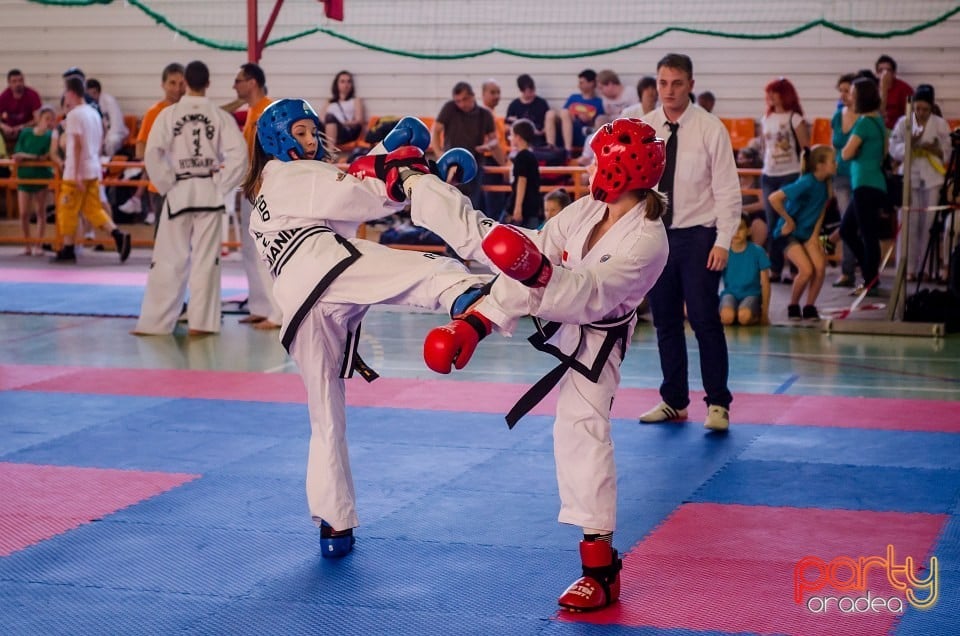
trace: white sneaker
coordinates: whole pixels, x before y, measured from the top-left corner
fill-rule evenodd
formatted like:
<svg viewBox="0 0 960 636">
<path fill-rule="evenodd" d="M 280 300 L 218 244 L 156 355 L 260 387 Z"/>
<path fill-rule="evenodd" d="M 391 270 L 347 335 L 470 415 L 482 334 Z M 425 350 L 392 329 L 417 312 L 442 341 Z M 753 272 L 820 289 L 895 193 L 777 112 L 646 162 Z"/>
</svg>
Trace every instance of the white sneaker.
<svg viewBox="0 0 960 636">
<path fill-rule="evenodd" d="M 729 412 L 727 408 L 715 405 L 709 405 L 708 412 L 704 424 L 704 428 L 714 431 L 726 431 L 729 427 Z"/>
<path fill-rule="evenodd" d="M 676 420 L 685 420 L 688 414 L 687 409 L 675 409 L 664 402 L 662 402 L 655 407 L 641 415 L 639 419 L 640 423 L 655 423 Z"/>
<path fill-rule="evenodd" d="M 131 197 L 117 208 L 118 210 L 126 214 L 138 214 L 142 212 L 142 206 L 141 199 L 137 197 Z"/>
<path fill-rule="evenodd" d="M 144 223 L 148 225 L 154 225 L 156 222 L 156 217 L 154 213 L 153 212 L 149 212 L 146 216 L 144 220 Z"/>
</svg>

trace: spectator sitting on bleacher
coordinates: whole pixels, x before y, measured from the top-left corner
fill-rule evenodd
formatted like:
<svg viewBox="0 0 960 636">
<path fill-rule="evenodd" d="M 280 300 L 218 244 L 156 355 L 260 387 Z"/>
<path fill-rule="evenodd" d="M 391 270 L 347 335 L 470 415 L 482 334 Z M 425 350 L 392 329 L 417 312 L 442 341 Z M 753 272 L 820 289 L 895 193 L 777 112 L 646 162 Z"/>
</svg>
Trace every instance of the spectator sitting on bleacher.
<svg viewBox="0 0 960 636">
<path fill-rule="evenodd" d="M 716 104 L 716 96 L 710 91 L 704 91 L 697 96 L 697 104 L 711 114 Z"/>
<path fill-rule="evenodd" d="M 505 122 L 509 126 L 522 119 L 526 119 L 533 124 L 535 131 L 535 138 L 532 146 L 546 145 L 545 126 L 547 114 L 550 110 L 548 103 L 536 94 L 535 82 L 529 74 L 523 74 L 517 77 L 517 85 L 520 92 L 519 97 L 515 98 L 508 106 Z"/>
<path fill-rule="evenodd" d="M 499 84 L 495 79 L 489 78 L 482 83 L 481 90 L 481 99 L 483 106 L 490 110 L 495 116 L 495 111 L 501 100 L 501 88 Z"/>
<path fill-rule="evenodd" d="M 470 198 L 474 209 L 482 211 L 487 211 L 483 188 L 483 154 L 493 149 L 499 142 L 496 135 L 494 119 L 492 112 L 478 104 L 470 83 L 461 81 L 456 83 L 452 91 L 452 99 L 445 103 L 436 118 L 431 133 L 431 150 L 437 158 L 445 151 L 456 147 L 469 149 L 476 157 L 480 173 L 472 182 L 459 186 L 460 190 Z M 500 211 L 491 211 L 498 215 Z"/>
<path fill-rule="evenodd" d="M 7 75 L 8 86 L 0 95 L 0 130 L 3 140 L 8 148 L 13 148 L 22 129 L 33 124 L 36 111 L 41 107 L 41 100 L 38 93 L 33 89 L 26 86 L 23 74 L 19 69 L 11 69 Z"/>
<path fill-rule="evenodd" d="M 644 76 L 638 82 L 637 87 L 638 103 L 627 107 L 621 112 L 621 117 L 641 118 L 648 113 L 653 111 L 657 107 L 658 97 L 656 82 L 656 78 L 649 76 Z"/>
<path fill-rule="evenodd" d="M 510 147 L 507 137 L 505 118 L 497 117 L 495 110 L 501 100 L 501 88 L 498 82 L 493 78 L 483 81 L 481 92 L 481 98 L 483 107 L 489 110 L 494 117 L 496 136 L 498 143 L 484 153 L 484 166 L 505 166 L 508 162 L 507 153 Z M 504 209 L 508 195 L 505 191 L 486 191 L 484 195 L 488 207 L 493 213 L 498 213 Z M 491 171 L 484 171 L 483 180 L 483 186 L 504 186 L 507 182 L 507 175 Z"/>
<path fill-rule="evenodd" d="M 350 72 L 344 70 L 337 73 L 331 85 L 331 97 L 324 112 L 325 137 L 338 146 L 358 141 L 362 137 L 366 123 L 363 100 L 355 95 L 355 86 L 353 76 Z"/>
<path fill-rule="evenodd" d="M 494 116 L 496 132 L 499 146 L 491 148 L 489 155 L 496 165 L 505 165 L 507 161 L 506 150 L 509 146 L 506 133 L 505 118 L 498 118 L 496 115 L 496 110 L 501 98 L 501 88 L 499 84 L 496 80 L 491 78 L 484 81 L 482 85 L 481 94 L 481 99 L 483 107 L 487 108 Z"/>
<path fill-rule="evenodd" d="M 594 124 L 597 126 L 612 121 L 621 116 L 623 110 L 637 102 L 635 98 L 626 92 L 616 72 L 606 69 L 600 71 L 597 75 L 598 90 L 602 98 L 603 104 L 603 113 Z"/>
<path fill-rule="evenodd" d="M 549 112 L 545 121 L 545 132 L 548 145 L 556 146 L 556 120 L 558 111 L 560 121 L 563 145 L 567 152 L 567 157 L 571 156 L 574 147 L 587 148 L 586 138 L 592 131 L 598 116 L 603 114 L 603 100 L 596 95 L 597 73 L 591 69 L 585 69 L 578 76 L 579 93 L 574 93 L 569 96 L 561 110 Z"/>
<path fill-rule="evenodd" d="M 103 117 L 105 131 L 103 145 L 101 151 L 101 156 L 111 158 L 119 152 L 130 132 L 127 128 L 124 119 L 123 112 L 115 97 L 102 91 L 101 83 L 97 79 L 88 78 L 85 85 L 88 96 L 96 102 Z"/>
</svg>

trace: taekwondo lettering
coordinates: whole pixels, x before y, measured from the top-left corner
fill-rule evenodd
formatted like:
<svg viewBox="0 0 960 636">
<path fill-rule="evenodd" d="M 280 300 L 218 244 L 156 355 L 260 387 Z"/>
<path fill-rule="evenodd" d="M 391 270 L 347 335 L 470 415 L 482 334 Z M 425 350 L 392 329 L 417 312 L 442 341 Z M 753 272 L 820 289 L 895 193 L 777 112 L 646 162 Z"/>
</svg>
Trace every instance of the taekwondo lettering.
<svg viewBox="0 0 960 636">
<path fill-rule="evenodd" d="M 189 113 L 180 118 L 174 125 L 173 133 L 174 137 L 179 137 L 184 131 L 186 125 L 193 124 L 190 129 L 191 143 L 193 152 L 192 156 L 178 159 L 179 169 L 181 171 L 198 169 L 213 170 L 219 165 L 215 157 L 203 157 L 202 152 L 202 137 L 212 141 L 216 135 L 216 125 L 203 113 Z"/>
</svg>

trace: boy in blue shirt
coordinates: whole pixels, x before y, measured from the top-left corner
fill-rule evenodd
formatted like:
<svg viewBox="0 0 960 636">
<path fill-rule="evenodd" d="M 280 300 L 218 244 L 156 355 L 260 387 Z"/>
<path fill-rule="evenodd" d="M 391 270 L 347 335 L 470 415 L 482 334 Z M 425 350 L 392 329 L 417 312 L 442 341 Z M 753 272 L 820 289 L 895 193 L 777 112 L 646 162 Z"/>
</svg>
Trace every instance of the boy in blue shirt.
<svg viewBox="0 0 960 636">
<path fill-rule="evenodd" d="M 722 276 L 724 287 L 720 297 L 720 318 L 723 325 L 748 325 L 769 323 L 768 313 L 770 294 L 770 285 L 769 276 L 770 262 L 765 250 L 750 241 L 749 234 L 749 218 L 742 214 L 737 232 L 733 236 L 727 264 Z"/>
</svg>

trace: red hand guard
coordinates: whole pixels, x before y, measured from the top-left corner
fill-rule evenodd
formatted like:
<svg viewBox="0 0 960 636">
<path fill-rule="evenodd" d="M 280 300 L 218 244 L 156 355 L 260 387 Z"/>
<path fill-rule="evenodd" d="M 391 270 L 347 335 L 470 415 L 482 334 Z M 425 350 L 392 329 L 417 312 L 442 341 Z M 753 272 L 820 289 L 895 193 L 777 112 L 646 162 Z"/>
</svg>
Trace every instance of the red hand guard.
<svg viewBox="0 0 960 636">
<path fill-rule="evenodd" d="M 426 174 L 430 172 L 429 164 L 423 155 L 423 151 L 414 146 L 403 146 L 389 153 L 377 155 L 366 155 L 355 160 L 347 169 L 348 174 L 362 178 L 375 178 L 383 181 L 386 185 L 388 197 L 393 201 L 402 202 L 406 199 L 402 186 L 399 169 L 403 167 Z"/>
<path fill-rule="evenodd" d="M 533 241 L 519 230 L 509 225 L 498 225 L 492 229 L 482 241 L 482 249 L 495 266 L 507 276 L 519 281 L 529 287 L 543 287 L 548 283 L 552 275 L 552 266 Z"/>
<path fill-rule="evenodd" d="M 470 311 L 446 325 L 432 329 L 427 335 L 424 342 L 424 360 L 429 368 L 437 373 L 450 374 L 452 365 L 459 370 L 466 366 L 481 339 L 490 333 L 492 329 L 490 321 L 477 311 Z"/>
</svg>

